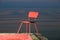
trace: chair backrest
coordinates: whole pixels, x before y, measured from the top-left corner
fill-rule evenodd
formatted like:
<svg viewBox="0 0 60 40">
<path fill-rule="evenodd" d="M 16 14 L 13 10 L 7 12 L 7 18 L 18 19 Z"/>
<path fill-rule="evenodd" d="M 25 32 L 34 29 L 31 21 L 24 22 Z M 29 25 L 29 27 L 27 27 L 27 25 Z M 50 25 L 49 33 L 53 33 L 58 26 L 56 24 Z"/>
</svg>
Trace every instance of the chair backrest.
<svg viewBox="0 0 60 40">
<path fill-rule="evenodd" d="M 40 12 L 33 11 L 29 11 L 28 18 L 37 18 L 38 17 L 38 13 Z"/>
</svg>

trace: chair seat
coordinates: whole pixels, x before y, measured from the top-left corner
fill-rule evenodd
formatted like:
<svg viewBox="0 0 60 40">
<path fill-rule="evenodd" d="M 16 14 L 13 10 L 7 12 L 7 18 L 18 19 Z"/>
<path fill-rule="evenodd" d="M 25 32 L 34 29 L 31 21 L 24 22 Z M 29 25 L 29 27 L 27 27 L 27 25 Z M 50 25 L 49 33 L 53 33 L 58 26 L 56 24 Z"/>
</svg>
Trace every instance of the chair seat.
<svg viewBox="0 0 60 40">
<path fill-rule="evenodd" d="M 31 23 L 28 21 L 22 21 L 22 23 Z"/>
<path fill-rule="evenodd" d="M 24 23 L 35 23 L 37 21 L 21 21 Z"/>
</svg>

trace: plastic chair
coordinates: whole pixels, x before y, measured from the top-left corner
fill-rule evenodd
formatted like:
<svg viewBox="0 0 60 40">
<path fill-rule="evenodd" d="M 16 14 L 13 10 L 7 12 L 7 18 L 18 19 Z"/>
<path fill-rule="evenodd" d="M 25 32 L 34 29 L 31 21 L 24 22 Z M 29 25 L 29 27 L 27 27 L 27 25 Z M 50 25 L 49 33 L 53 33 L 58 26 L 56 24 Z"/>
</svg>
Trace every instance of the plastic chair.
<svg viewBox="0 0 60 40">
<path fill-rule="evenodd" d="M 38 17 L 38 13 L 40 12 L 33 11 L 29 11 L 28 16 L 28 20 L 26 21 L 22 20 L 19 28 L 18 29 L 17 33 L 19 33 L 20 29 L 21 30 L 23 22 L 24 23 L 26 23 L 26 32 L 29 32 L 30 34 L 31 30 L 30 25 L 33 24 L 35 25 L 36 32 L 38 33 L 38 29 L 36 24 L 36 20 Z M 31 19 L 34 19 L 32 22 Z"/>
</svg>

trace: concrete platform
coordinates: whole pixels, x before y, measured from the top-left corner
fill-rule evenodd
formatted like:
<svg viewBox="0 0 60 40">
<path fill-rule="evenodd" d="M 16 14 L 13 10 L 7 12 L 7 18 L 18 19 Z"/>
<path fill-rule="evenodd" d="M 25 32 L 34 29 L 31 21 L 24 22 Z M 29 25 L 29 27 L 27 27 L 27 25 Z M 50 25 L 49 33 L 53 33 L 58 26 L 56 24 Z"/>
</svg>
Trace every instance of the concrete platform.
<svg viewBox="0 0 60 40">
<path fill-rule="evenodd" d="M 35 33 L 37 34 L 29 33 L 0 33 L 0 40 L 42 40 L 42 35 L 41 37 L 41 34 L 39 38 L 39 34 Z M 44 39 L 43 40 L 49 40 L 46 38 Z"/>
</svg>

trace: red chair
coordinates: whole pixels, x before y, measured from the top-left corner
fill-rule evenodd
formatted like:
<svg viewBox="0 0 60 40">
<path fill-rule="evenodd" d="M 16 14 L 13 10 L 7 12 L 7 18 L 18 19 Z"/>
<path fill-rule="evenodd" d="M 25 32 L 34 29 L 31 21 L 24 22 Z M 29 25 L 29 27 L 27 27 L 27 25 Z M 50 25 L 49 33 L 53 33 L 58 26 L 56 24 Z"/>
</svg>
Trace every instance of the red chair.
<svg viewBox="0 0 60 40">
<path fill-rule="evenodd" d="M 19 33 L 19 32 L 21 29 L 23 23 L 26 23 L 26 32 L 29 32 L 30 34 L 31 30 L 30 25 L 33 24 L 35 25 L 36 32 L 38 33 L 38 29 L 36 25 L 36 20 L 38 17 L 38 13 L 40 12 L 30 11 L 29 10 L 28 16 L 28 20 L 26 21 L 22 20 L 19 28 L 18 29 L 17 33 Z M 31 19 L 34 19 L 32 22 Z"/>
</svg>

